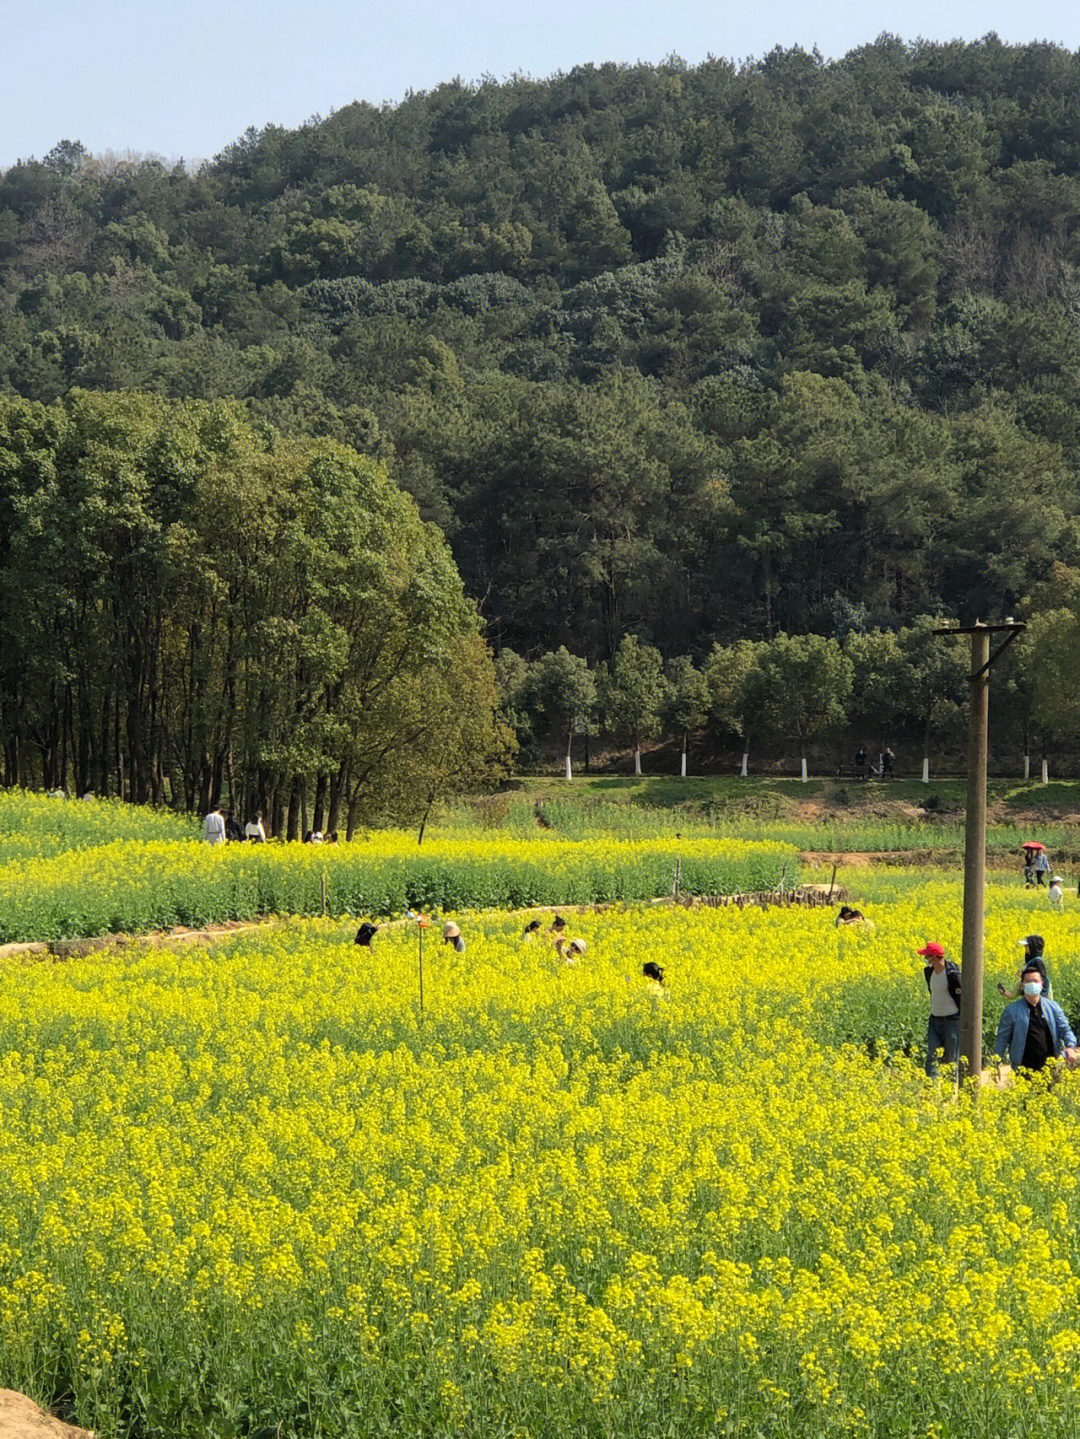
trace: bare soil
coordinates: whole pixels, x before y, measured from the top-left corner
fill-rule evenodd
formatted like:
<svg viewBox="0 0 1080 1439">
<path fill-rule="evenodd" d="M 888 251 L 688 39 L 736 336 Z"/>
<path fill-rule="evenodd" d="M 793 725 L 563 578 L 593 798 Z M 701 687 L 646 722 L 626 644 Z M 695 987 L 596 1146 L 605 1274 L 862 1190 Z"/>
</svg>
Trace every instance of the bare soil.
<svg viewBox="0 0 1080 1439">
<path fill-rule="evenodd" d="M 0 1439 L 93 1439 L 92 1432 L 66 1424 L 39 1408 L 32 1400 L 14 1391 L 0 1388 Z"/>
</svg>

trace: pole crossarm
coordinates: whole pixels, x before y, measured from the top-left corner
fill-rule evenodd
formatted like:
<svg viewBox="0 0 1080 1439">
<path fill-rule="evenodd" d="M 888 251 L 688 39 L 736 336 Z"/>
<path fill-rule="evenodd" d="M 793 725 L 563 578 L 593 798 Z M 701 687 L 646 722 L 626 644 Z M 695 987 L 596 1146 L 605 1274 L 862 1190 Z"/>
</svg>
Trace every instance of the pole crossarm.
<svg viewBox="0 0 1080 1439">
<path fill-rule="evenodd" d="M 989 669 L 1009 645 L 1026 626 L 1018 626 L 1011 631 L 1004 640 L 990 656 L 985 665 L 979 672 L 970 678 L 978 679 L 984 671 Z"/>
<path fill-rule="evenodd" d="M 996 624 L 983 624 L 979 623 L 972 626 L 943 626 L 932 631 L 933 635 L 954 635 L 1005 632 L 1009 631 L 1018 632 L 1023 630 L 1027 627 L 1025 622 L 1010 622 Z"/>
</svg>

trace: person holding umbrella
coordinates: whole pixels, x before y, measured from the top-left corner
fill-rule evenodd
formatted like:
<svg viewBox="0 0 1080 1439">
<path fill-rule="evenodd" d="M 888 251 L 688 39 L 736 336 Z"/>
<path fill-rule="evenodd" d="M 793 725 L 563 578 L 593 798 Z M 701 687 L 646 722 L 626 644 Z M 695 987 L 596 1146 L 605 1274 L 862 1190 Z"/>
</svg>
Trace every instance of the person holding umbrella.
<svg viewBox="0 0 1080 1439">
<path fill-rule="evenodd" d="M 1025 887 L 1032 888 L 1036 884 L 1037 862 L 1038 857 L 1045 847 L 1041 842 L 1033 841 L 1028 841 L 1023 843 L 1021 847 L 1024 857 L 1024 867 Z"/>
</svg>

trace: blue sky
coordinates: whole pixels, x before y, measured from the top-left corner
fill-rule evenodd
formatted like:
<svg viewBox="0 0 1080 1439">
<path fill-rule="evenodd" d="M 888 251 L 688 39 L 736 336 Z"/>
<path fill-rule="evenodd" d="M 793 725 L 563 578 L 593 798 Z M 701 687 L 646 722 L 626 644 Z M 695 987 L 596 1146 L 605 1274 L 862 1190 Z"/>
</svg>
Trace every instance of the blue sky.
<svg viewBox="0 0 1080 1439">
<path fill-rule="evenodd" d="M 303 6 L 268 0 L 258 5 L 231 0 L 188 0 L 174 8 L 135 0 L 104 0 L 98 7 L 67 0 L 0 0 L 0 168 L 28 155 L 43 156 L 60 138 L 80 139 L 92 152 L 133 150 L 192 160 L 210 157 L 251 125 L 294 125 L 360 98 L 377 103 L 454 78 L 504 77 L 518 70 L 540 77 L 584 62 L 658 60 L 674 52 L 695 63 L 710 53 L 738 60 L 760 56 L 777 45 L 817 46 L 826 56 L 837 56 L 887 30 L 906 39 L 977 39 L 993 29 L 1006 41 L 1047 40 L 1080 49 L 1080 8 L 1076 4 L 907 0 L 840 0 L 830 7 L 776 0 L 734 6 L 630 0 L 551 0 L 524 8 L 483 0 L 436 5 L 414 0 L 352 4 L 337 0 L 314 0 Z"/>
</svg>

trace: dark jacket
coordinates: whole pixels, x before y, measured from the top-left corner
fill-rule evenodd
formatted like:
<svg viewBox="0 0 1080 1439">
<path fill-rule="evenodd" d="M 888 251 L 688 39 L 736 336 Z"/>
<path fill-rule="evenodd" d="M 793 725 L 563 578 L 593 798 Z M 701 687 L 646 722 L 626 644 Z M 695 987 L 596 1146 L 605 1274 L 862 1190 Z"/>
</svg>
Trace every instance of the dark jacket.
<svg viewBox="0 0 1080 1439">
<path fill-rule="evenodd" d="M 961 983 L 961 972 L 959 967 L 953 962 L 946 959 L 945 964 L 945 971 L 947 978 L 948 990 L 950 997 L 959 1009 L 960 1005 Z M 930 980 L 933 967 L 929 964 L 924 967 L 924 975 L 928 991 L 930 990 Z"/>
</svg>

